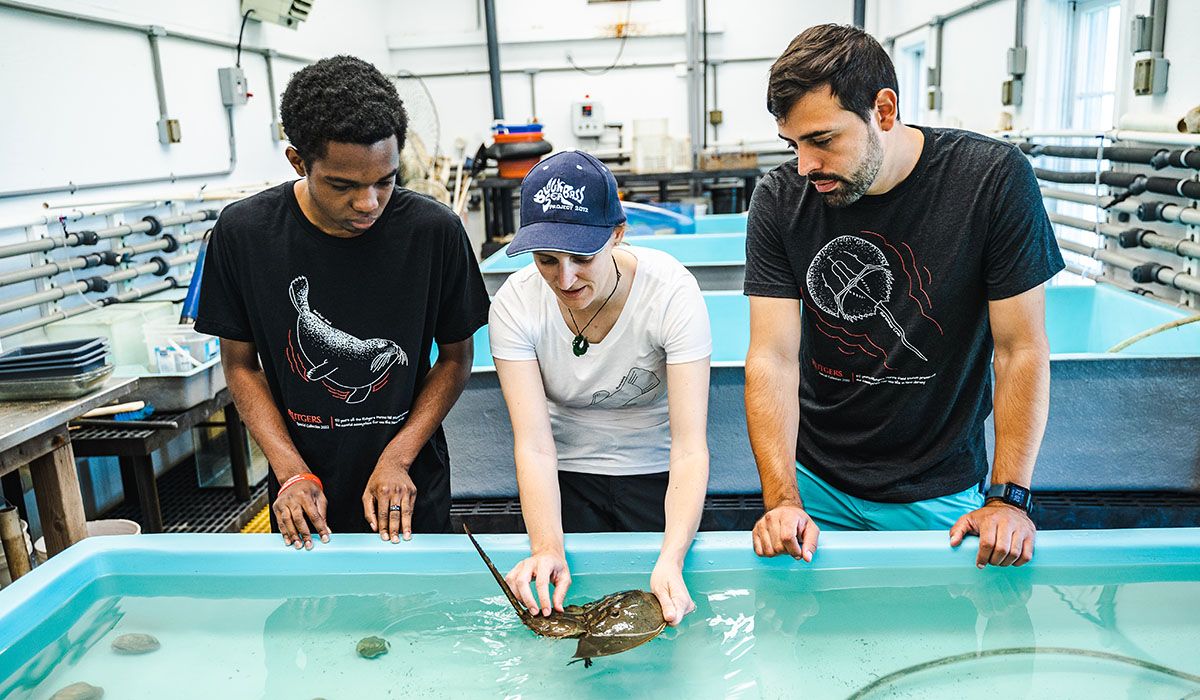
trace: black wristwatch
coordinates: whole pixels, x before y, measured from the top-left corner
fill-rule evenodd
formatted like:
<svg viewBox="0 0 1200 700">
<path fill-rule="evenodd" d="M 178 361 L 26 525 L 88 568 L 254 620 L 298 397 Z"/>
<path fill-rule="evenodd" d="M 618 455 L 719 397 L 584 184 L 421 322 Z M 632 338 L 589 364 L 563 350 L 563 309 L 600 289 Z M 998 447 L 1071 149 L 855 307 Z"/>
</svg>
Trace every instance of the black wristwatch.
<svg viewBox="0 0 1200 700">
<path fill-rule="evenodd" d="M 991 484 L 985 495 L 985 501 L 998 500 L 1010 505 L 1020 508 L 1028 513 L 1032 507 L 1032 497 L 1031 492 L 1028 488 L 1012 483 Z"/>
</svg>

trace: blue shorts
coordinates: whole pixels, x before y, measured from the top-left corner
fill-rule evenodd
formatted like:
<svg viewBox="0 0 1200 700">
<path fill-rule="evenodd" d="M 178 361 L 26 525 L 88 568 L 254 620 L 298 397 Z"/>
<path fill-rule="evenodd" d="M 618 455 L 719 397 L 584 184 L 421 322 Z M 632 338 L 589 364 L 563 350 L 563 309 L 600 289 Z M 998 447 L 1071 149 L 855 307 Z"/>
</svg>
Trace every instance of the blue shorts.
<svg viewBox="0 0 1200 700">
<path fill-rule="evenodd" d="M 840 491 L 798 463 L 796 464 L 799 490 L 804 509 L 822 530 L 949 530 L 960 517 L 982 506 L 985 498 L 976 485 L 961 492 L 940 497 L 911 503 L 881 503 L 859 498 Z"/>
</svg>

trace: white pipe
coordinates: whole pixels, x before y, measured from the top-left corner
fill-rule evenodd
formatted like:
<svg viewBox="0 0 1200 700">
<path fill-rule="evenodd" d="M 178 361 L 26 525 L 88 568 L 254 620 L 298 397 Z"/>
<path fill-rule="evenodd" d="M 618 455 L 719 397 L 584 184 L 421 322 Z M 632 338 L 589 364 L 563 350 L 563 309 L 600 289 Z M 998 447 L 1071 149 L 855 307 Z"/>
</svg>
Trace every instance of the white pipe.
<svg viewBox="0 0 1200 700">
<path fill-rule="evenodd" d="M 61 216 L 65 221 L 71 222 L 95 216 L 104 216 L 131 208 L 137 202 L 121 202 L 95 209 L 87 210 L 79 209 L 72 206 L 69 211 L 58 214 L 48 214 L 38 218 L 24 222 L 0 224 L 0 230 L 45 225 L 57 225 Z M 95 206 L 92 204 L 82 204 L 74 206 Z M 161 204 L 158 202 L 152 202 L 149 204 Z"/>
<path fill-rule="evenodd" d="M 1066 201 L 1100 207 L 1105 207 L 1112 199 L 1092 195 L 1053 188 L 1041 187 L 1041 193 L 1044 198 Z M 1185 207 L 1173 204 L 1165 204 L 1160 213 L 1160 219 L 1169 222 L 1176 222 L 1188 225 L 1200 225 L 1200 209 Z M 1143 201 L 1136 199 L 1127 199 L 1116 204 L 1108 206 L 1108 209 L 1127 213 L 1136 214 Z"/>
<path fill-rule="evenodd" d="M 1106 131 L 1068 130 L 1039 130 L 1023 129 L 1003 132 L 994 132 L 993 136 L 1006 140 L 1036 138 L 1106 138 L 1112 141 L 1126 141 L 1183 146 L 1200 146 L 1200 134 L 1189 134 L 1124 130 L 1117 129 Z"/>
<path fill-rule="evenodd" d="M 160 205 L 170 202 L 191 202 L 235 200 L 244 198 L 279 183 L 270 181 L 264 181 L 258 183 L 209 189 L 201 188 L 194 190 L 186 190 L 174 193 L 166 191 L 157 192 L 144 198 L 128 200 L 100 200 L 78 203 L 64 203 L 60 204 L 48 201 L 42 203 L 42 207 L 48 209 L 59 209 L 69 207 L 112 206 L 114 212 L 126 208 Z M 57 217 L 50 216 L 51 221 L 57 221 Z"/>
</svg>

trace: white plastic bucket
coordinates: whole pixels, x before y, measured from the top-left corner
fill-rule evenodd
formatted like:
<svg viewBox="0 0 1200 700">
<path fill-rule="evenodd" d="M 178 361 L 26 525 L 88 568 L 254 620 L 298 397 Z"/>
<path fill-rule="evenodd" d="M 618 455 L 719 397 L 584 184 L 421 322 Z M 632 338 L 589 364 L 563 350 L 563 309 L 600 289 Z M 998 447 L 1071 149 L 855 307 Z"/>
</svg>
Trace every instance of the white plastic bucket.
<svg viewBox="0 0 1200 700">
<path fill-rule="evenodd" d="M 136 535 L 141 533 L 141 527 L 137 522 L 125 519 L 108 519 L 106 520 L 90 521 L 86 523 L 88 537 L 99 536 L 126 535 Z M 44 537 L 40 537 L 34 542 L 33 549 L 35 559 L 39 564 L 47 561 L 48 557 Z"/>
</svg>

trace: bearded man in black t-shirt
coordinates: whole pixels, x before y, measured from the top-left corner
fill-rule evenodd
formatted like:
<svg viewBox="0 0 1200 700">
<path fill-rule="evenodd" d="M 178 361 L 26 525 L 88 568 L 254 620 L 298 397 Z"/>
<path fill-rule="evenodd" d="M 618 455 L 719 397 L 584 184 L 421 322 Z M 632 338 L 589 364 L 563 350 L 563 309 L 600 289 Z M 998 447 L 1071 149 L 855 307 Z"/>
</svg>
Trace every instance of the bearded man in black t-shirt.
<svg viewBox="0 0 1200 700">
<path fill-rule="evenodd" d="M 272 523 L 289 546 L 312 548 L 314 535 L 327 542 L 330 532 L 377 532 L 385 541 L 409 540 L 412 532 L 449 532 L 449 457 L 441 423 L 468 380 L 473 357 L 472 334 L 487 321 L 488 298 L 462 223 L 450 209 L 427 197 L 395 186 L 408 118 L 393 84 L 370 63 L 340 55 L 306 67 L 292 77 L 281 100 L 281 118 L 290 142 L 285 154 L 299 178 L 226 207 L 214 228 L 204 272 L 197 330 L 220 336 L 224 371 L 236 405 L 271 464 Z M 437 362 L 429 360 L 436 343 Z"/>
<path fill-rule="evenodd" d="M 767 100 L 781 136 L 797 157 L 766 175 L 754 192 L 748 219 L 745 293 L 750 296 L 751 340 L 745 368 L 748 425 L 767 511 L 753 529 L 755 551 L 764 557 L 785 553 L 810 561 L 821 529 L 949 529 L 951 547 L 971 533 L 981 538 L 975 565 L 1022 565 L 1032 557 L 1035 529 L 1028 515 L 1030 484 L 1048 412 L 1049 369 L 1042 284 L 1064 267 L 1030 166 L 1016 148 L 966 131 L 906 126 L 899 119 L 896 75 L 888 55 L 872 37 L 853 27 L 820 24 L 800 34 L 771 68 Z M 983 424 L 993 407 L 991 376 L 995 366 L 995 457 L 988 489 L 981 489 L 988 473 Z"/>
</svg>

